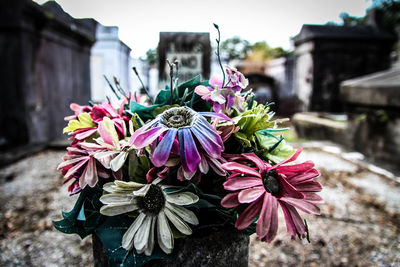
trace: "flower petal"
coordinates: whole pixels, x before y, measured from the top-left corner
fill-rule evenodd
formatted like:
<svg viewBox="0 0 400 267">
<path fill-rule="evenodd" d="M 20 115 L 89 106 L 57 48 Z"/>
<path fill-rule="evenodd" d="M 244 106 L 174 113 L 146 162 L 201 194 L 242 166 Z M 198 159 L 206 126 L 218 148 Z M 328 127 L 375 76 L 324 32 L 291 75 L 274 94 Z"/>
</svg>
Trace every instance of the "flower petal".
<svg viewBox="0 0 400 267">
<path fill-rule="evenodd" d="M 190 227 L 174 213 L 169 209 L 166 207 L 164 210 L 165 214 L 167 217 L 177 229 L 177 230 L 186 235 L 191 235 L 192 233 L 192 231 Z"/>
<path fill-rule="evenodd" d="M 264 194 L 263 206 L 259 218 L 257 222 L 256 231 L 258 236 L 267 242 L 271 242 L 277 234 L 278 226 L 278 212 L 277 214 L 278 203 L 275 197 L 270 194 Z"/>
<path fill-rule="evenodd" d="M 90 158 L 89 156 L 86 156 L 81 158 L 82 161 L 75 165 L 71 168 L 68 171 L 64 176 L 66 179 L 68 178 L 77 172 L 82 166 L 88 162 Z"/>
<path fill-rule="evenodd" d="M 123 236 L 122 241 L 122 247 L 127 250 L 131 250 L 133 245 L 134 237 L 134 236 L 142 224 L 146 216 L 144 213 L 140 213 L 139 215 L 128 229 Z"/>
<path fill-rule="evenodd" d="M 195 214 L 191 211 L 183 207 L 167 202 L 166 203 L 166 207 L 173 211 L 176 214 L 186 222 L 191 224 L 194 225 L 198 225 L 199 223 L 199 222 Z"/>
<path fill-rule="evenodd" d="M 300 148 L 297 149 L 295 153 L 288 158 L 273 166 L 272 168 L 274 169 L 279 166 L 296 160 L 302 151 L 304 149 L 300 147 Z"/>
<path fill-rule="evenodd" d="M 218 157 L 220 156 L 223 149 L 223 146 L 220 145 L 220 141 L 222 144 L 222 140 L 221 138 L 216 131 L 212 131 L 207 128 L 194 124 L 190 129 L 203 148 L 210 156 L 214 157 Z"/>
<path fill-rule="evenodd" d="M 111 193 L 113 194 L 106 194 L 100 197 L 100 201 L 104 204 L 123 203 L 130 203 L 133 197 L 131 195 L 125 194 L 115 193 Z"/>
<path fill-rule="evenodd" d="M 230 193 L 225 196 L 221 201 L 221 206 L 225 207 L 226 208 L 232 208 L 237 206 L 241 203 L 238 200 L 238 194 L 241 192 L 233 192 L 235 193 Z"/>
<path fill-rule="evenodd" d="M 234 191 L 248 188 L 256 186 L 259 186 L 263 184 L 261 179 L 256 177 L 236 177 L 238 178 L 233 178 L 226 181 L 223 185 L 226 190 Z"/>
<path fill-rule="evenodd" d="M 235 224 L 235 226 L 238 230 L 242 230 L 246 228 L 250 225 L 252 224 L 256 217 L 259 213 L 262 207 L 262 203 L 263 203 L 262 199 L 260 199 L 250 204 L 242 213 L 237 220 Z"/>
<path fill-rule="evenodd" d="M 297 199 L 286 197 L 282 198 L 280 198 L 280 201 L 282 201 L 303 211 L 310 214 L 318 215 L 320 214 L 320 210 L 318 207 L 311 203 L 307 201 L 301 199 Z"/>
<path fill-rule="evenodd" d="M 149 238 L 151 227 L 152 220 L 152 216 L 146 216 L 142 224 L 139 228 L 137 232 L 134 237 L 134 246 L 138 253 L 143 253 L 145 249 Z"/>
<path fill-rule="evenodd" d="M 284 174 L 288 176 L 297 174 L 298 173 L 302 173 L 307 171 L 313 168 L 316 165 L 311 161 L 306 161 L 306 162 L 298 164 L 290 165 L 282 165 L 277 167 L 276 170 L 280 173 Z"/>
<path fill-rule="evenodd" d="M 174 245 L 174 239 L 171 231 L 164 211 L 163 210 L 158 214 L 157 221 L 157 231 L 158 243 L 160 247 L 165 253 L 169 254 L 172 252 Z"/>
<path fill-rule="evenodd" d="M 230 162 L 222 164 L 222 168 L 228 171 L 233 172 L 231 171 L 238 172 L 245 174 L 253 175 L 253 176 L 261 178 L 261 174 L 252 168 L 248 167 L 249 166 L 244 165 L 234 162 Z"/>
<path fill-rule="evenodd" d="M 198 151 L 191 132 L 189 128 L 184 128 L 179 130 L 178 134 L 180 155 L 182 166 L 185 172 L 195 172 L 201 160 L 201 158 Z"/>
<path fill-rule="evenodd" d="M 316 178 L 320 177 L 320 175 L 321 175 L 319 171 L 313 168 L 313 169 L 310 170 L 303 173 L 300 173 L 293 176 L 289 176 L 287 179 L 292 185 L 296 185 L 298 183 L 309 181 Z"/>
<path fill-rule="evenodd" d="M 91 157 L 88 162 L 88 164 L 84 172 L 85 173 L 84 178 L 83 178 L 90 187 L 94 187 L 96 184 L 98 180 L 98 176 L 97 171 L 95 158 Z"/>
<path fill-rule="evenodd" d="M 304 192 L 319 192 L 322 190 L 322 186 L 317 182 L 313 181 L 305 181 L 307 182 L 298 183 L 293 187 L 297 190 Z"/>
<path fill-rule="evenodd" d="M 265 188 L 262 186 L 257 186 L 255 187 L 249 188 L 241 191 L 238 196 L 238 199 L 240 203 L 250 203 L 256 200 L 266 192 Z"/>
<path fill-rule="evenodd" d="M 170 154 L 173 143 L 175 138 L 178 131 L 178 129 L 172 128 L 167 130 L 167 132 L 161 141 L 157 146 L 154 151 L 151 159 L 153 163 L 156 167 L 160 167 L 164 165 L 168 159 Z"/>
<path fill-rule="evenodd" d="M 307 229 L 305 225 L 304 224 L 302 219 L 298 213 L 295 208 L 283 202 L 279 202 L 281 207 L 284 214 L 286 225 L 287 231 L 291 236 L 293 239 L 297 234 L 300 238 L 304 236 L 307 231 Z"/>
<path fill-rule="evenodd" d="M 281 188 L 281 192 L 279 193 L 280 197 L 291 197 L 301 199 L 305 198 L 304 197 L 304 195 L 293 186 L 282 176 L 280 176 L 280 180 L 279 178 Z"/>
<path fill-rule="evenodd" d="M 233 122 L 233 120 L 224 114 L 222 113 L 206 112 L 199 112 L 200 115 L 205 116 L 216 118 L 223 119 L 221 120 L 229 121 Z"/>
<path fill-rule="evenodd" d="M 115 157 L 115 158 L 111 160 L 110 164 L 111 170 L 115 172 L 121 169 L 124 164 L 129 153 L 130 152 L 122 151 Z"/>
<path fill-rule="evenodd" d="M 100 212 L 102 214 L 108 216 L 114 216 L 118 215 L 123 214 L 134 211 L 138 209 L 138 206 L 130 202 L 125 202 L 127 203 L 115 203 L 107 205 L 101 207 Z"/>
<path fill-rule="evenodd" d="M 166 200 L 171 203 L 173 203 L 177 205 L 190 205 L 196 203 L 199 199 L 199 197 L 193 193 L 189 192 L 180 192 L 178 193 L 166 194 Z"/>
<path fill-rule="evenodd" d="M 241 156 L 254 163 L 261 172 L 264 172 L 266 169 L 266 167 L 271 167 L 271 165 L 266 162 L 265 162 L 262 160 L 257 156 L 253 153 L 243 153 L 245 154 L 241 154 Z"/>
<path fill-rule="evenodd" d="M 146 131 L 140 132 L 138 133 L 139 130 L 135 132 L 134 133 L 131 137 L 129 141 L 129 145 L 132 145 L 139 149 L 145 147 L 150 144 L 155 140 L 163 133 L 169 129 L 161 125 L 154 128 L 152 128 Z"/>
<path fill-rule="evenodd" d="M 156 223 L 157 217 L 153 216 L 152 215 L 152 219 L 150 233 L 146 248 L 145 253 L 146 256 L 151 256 L 152 252 L 154 248 L 154 242 L 155 244 L 154 237 L 154 230 Z"/>
</svg>

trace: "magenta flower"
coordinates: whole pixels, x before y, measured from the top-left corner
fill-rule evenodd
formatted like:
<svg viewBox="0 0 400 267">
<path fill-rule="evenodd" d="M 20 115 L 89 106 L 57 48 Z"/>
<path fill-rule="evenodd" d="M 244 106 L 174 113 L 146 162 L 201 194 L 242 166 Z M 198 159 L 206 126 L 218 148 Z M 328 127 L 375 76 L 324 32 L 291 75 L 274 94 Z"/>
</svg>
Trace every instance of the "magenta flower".
<svg viewBox="0 0 400 267">
<path fill-rule="evenodd" d="M 94 157 L 94 156 L 98 150 L 96 149 L 92 149 L 84 148 L 79 145 L 67 148 L 68 154 L 63 157 L 63 161 L 57 168 L 63 174 L 65 179 L 63 183 L 66 183 L 73 179 L 72 183 L 69 187 L 69 191 L 71 194 L 75 194 L 82 190 L 87 184 L 91 187 L 94 187 L 98 181 L 98 177 L 105 178 L 109 178 L 110 174 L 106 171 L 104 166 L 98 161 Z"/>
<path fill-rule="evenodd" d="M 246 79 L 244 75 L 235 68 L 227 65 L 225 67 L 225 73 L 226 71 L 228 81 L 229 81 L 226 87 L 229 88 L 234 89 L 234 90 L 239 92 L 243 89 L 245 89 L 248 85 L 249 84 L 248 79 Z"/>
<path fill-rule="evenodd" d="M 243 111 L 243 106 L 244 98 L 236 93 L 236 86 L 231 88 L 227 87 L 223 88 L 222 80 L 216 77 L 212 77 L 209 81 L 211 87 L 207 87 L 202 85 L 197 86 L 195 89 L 195 93 L 201 96 L 203 100 L 207 101 L 213 106 L 213 110 L 218 113 L 220 112 L 229 114 L 232 107 L 236 107 L 239 111 Z"/>
<path fill-rule="evenodd" d="M 294 161 L 303 150 L 299 148 L 293 156 L 273 166 L 263 161 L 253 153 L 247 154 L 242 154 L 239 160 L 244 163 L 251 163 L 253 167 L 234 162 L 225 163 L 221 166 L 226 170 L 232 173 L 223 185 L 226 190 L 236 191 L 225 196 L 221 202 L 222 206 L 228 208 L 236 207 L 240 204 L 250 204 L 241 214 L 235 223 L 235 227 L 240 230 L 245 229 L 258 217 L 256 229 L 257 235 L 264 241 L 271 242 L 276 235 L 278 227 L 278 203 L 284 214 L 288 233 L 289 233 L 293 239 L 296 235 L 300 238 L 304 238 L 308 230 L 296 209 L 296 208 L 310 214 L 319 214 L 320 212 L 316 204 L 324 202 L 316 193 L 322 190 L 321 184 L 313 180 L 321 175 L 314 167 L 314 165 L 310 160 L 300 164 L 288 165 L 283 165 L 289 162 Z"/>
<path fill-rule="evenodd" d="M 188 173 L 195 172 L 201 161 L 199 150 L 201 147 L 211 158 L 219 158 L 224 148 L 223 141 L 218 133 L 203 116 L 217 117 L 224 120 L 232 120 L 225 115 L 206 112 L 197 112 L 187 107 L 173 107 L 168 109 L 158 116 L 152 121 L 148 123 L 134 133 L 131 137 L 129 144 L 134 146 L 139 149 L 151 144 L 152 151 L 151 156 L 151 160 L 156 167 L 164 166 L 170 156 L 173 145 L 177 139 L 179 150 L 179 155 L 183 170 Z"/>
</svg>

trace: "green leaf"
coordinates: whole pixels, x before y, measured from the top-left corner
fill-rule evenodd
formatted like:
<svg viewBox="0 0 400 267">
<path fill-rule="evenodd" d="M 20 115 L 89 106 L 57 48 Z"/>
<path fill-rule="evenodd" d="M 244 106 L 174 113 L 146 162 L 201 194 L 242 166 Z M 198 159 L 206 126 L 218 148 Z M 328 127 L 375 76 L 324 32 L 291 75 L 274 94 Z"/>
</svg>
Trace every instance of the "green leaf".
<svg viewBox="0 0 400 267">
<path fill-rule="evenodd" d="M 238 132 L 234 133 L 234 135 L 239 142 L 244 146 L 247 147 L 251 147 L 251 142 L 245 134 L 241 132 Z"/>
<path fill-rule="evenodd" d="M 275 136 L 261 134 L 261 133 L 257 132 L 255 135 L 257 142 L 262 149 L 264 149 L 264 152 L 262 156 L 266 159 L 267 159 L 276 164 L 291 156 L 291 155 L 295 153 L 295 149 L 291 146 L 284 140 L 279 139 Z"/>
<path fill-rule="evenodd" d="M 78 120 L 73 120 L 69 121 L 68 126 L 63 129 L 63 133 L 72 132 L 78 129 L 82 129 L 89 128 L 96 126 L 96 124 L 92 122 L 92 119 L 89 113 L 80 113 L 78 116 Z"/>
<path fill-rule="evenodd" d="M 129 164 L 128 173 L 130 182 L 131 181 L 142 183 L 147 183 L 146 179 L 146 175 L 147 173 L 150 168 L 150 162 L 149 158 L 145 155 L 138 157 L 135 152 L 130 152 L 128 160 Z"/>
<path fill-rule="evenodd" d="M 153 110 L 159 106 L 161 106 L 156 104 L 150 107 L 147 107 L 137 103 L 137 102 L 131 100 L 130 105 L 130 111 L 132 114 L 137 113 L 141 119 L 145 120 L 149 120 L 154 119 L 153 115 L 152 114 Z"/>
<path fill-rule="evenodd" d="M 144 125 L 144 123 L 137 113 L 134 113 L 131 118 L 132 122 L 133 130 L 135 131 L 140 128 Z"/>
<path fill-rule="evenodd" d="M 160 91 L 157 96 L 155 100 L 155 104 L 160 106 L 161 105 L 165 105 L 170 102 L 170 97 L 171 93 L 169 89 L 167 90 L 163 89 L 165 90 L 160 90 Z"/>
<path fill-rule="evenodd" d="M 82 238 L 87 237 L 85 236 L 90 235 L 97 226 L 104 218 L 99 212 L 99 210 L 102 204 L 100 203 L 99 199 L 102 194 L 102 189 L 98 186 L 93 188 L 86 186 L 81 192 L 75 204 L 73 209 L 69 212 L 63 212 L 62 215 L 64 219 L 57 221 L 53 221 L 53 224 L 56 229 L 64 233 L 69 234 L 78 234 Z M 83 214 L 79 215 L 83 208 Z M 84 218 L 86 220 L 78 220 Z"/>
</svg>

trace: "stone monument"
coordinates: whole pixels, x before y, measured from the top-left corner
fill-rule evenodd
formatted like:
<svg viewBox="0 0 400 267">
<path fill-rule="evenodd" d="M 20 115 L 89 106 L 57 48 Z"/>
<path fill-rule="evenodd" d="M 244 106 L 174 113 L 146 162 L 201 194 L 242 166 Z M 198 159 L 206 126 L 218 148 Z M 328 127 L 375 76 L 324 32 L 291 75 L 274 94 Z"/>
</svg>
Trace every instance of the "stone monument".
<svg viewBox="0 0 400 267">
<path fill-rule="evenodd" d="M 195 77 L 197 74 L 201 73 L 203 79 L 208 79 L 210 74 L 211 54 L 210 36 L 209 33 L 181 32 L 160 32 L 160 38 L 158 48 L 159 84 L 159 88 L 163 88 L 165 84 L 169 84 L 169 67 L 166 61 L 168 59 L 170 62 L 179 61 L 179 82 L 183 82 Z"/>
</svg>

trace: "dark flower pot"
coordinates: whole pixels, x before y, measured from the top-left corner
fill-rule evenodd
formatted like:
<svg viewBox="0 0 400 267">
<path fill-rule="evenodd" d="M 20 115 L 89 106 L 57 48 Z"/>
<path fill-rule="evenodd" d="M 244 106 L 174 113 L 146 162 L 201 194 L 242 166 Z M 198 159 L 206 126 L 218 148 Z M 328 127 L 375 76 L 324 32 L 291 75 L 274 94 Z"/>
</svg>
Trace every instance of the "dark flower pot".
<svg viewBox="0 0 400 267">
<path fill-rule="evenodd" d="M 248 266 L 248 257 L 249 237 L 246 233 L 240 232 L 234 229 L 225 229 L 206 236 L 194 235 L 180 240 L 176 240 L 174 252 L 175 250 L 177 253 L 175 259 L 159 259 L 150 261 L 143 265 L 145 267 L 153 267 L 157 266 L 168 267 L 176 266 L 195 267 L 203 266 L 216 267 L 224 267 L 228 266 L 235 267 L 243 267 Z M 94 264 L 95 267 L 107 267 L 109 266 L 106 252 L 101 242 L 97 236 L 93 234 L 93 242 Z"/>
</svg>

